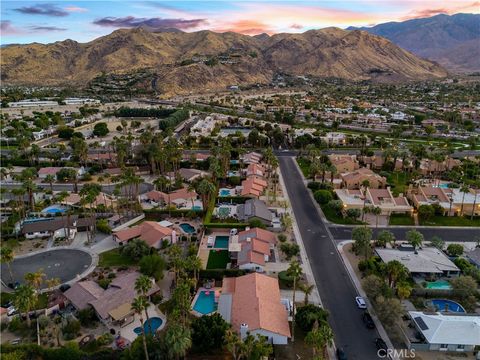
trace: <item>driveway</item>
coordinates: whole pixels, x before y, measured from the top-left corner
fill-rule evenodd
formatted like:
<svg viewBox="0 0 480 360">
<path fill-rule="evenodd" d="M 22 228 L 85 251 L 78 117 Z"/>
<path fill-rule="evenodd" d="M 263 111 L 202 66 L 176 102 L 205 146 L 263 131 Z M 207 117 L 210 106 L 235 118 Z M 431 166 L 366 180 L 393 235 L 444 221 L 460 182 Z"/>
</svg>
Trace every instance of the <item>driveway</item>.
<svg viewBox="0 0 480 360">
<path fill-rule="evenodd" d="M 356 307 L 354 300 L 357 293 L 330 234 L 318 212 L 304 184 L 293 158 L 280 156 L 279 161 L 282 174 L 289 174 L 283 176 L 291 203 L 315 279 L 323 305 L 329 312 L 328 320 L 334 332 L 336 346 L 343 348 L 349 359 L 367 360 L 378 358 L 374 341 L 378 334 L 376 330 L 367 330 L 362 322 L 361 317 L 362 312 Z"/>
<path fill-rule="evenodd" d="M 62 284 L 74 279 L 89 269 L 92 263 L 92 256 L 87 252 L 77 249 L 53 249 L 30 255 L 24 256 L 16 258 L 11 264 L 14 282 L 24 283 L 24 277 L 26 273 L 38 271 L 40 268 L 46 275 L 46 279 L 59 278 Z M 1 264 L 1 279 L 6 284 L 11 283 L 12 281 L 6 264 Z M 46 288 L 45 282 L 41 288 Z"/>
</svg>

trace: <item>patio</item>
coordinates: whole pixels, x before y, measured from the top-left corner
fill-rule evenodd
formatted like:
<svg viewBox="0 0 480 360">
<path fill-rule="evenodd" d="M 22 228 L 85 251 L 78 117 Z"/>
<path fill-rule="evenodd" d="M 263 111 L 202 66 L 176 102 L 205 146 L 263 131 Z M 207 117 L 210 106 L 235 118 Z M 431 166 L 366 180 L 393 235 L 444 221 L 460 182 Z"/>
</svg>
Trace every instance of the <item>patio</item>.
<svg viewBox="0 0 480 360">
<path fill-rule="evenodd" d="M 122 327 L 116 326 L 109 326 L 114 329 L 117 337 L 119 335 L 124 338 L 132 342 L 137 338 L 137 334 L 134 331 L 134 329 L 141 326 L 139 314 L 136 314 L 133 321 L 127 325 Z M 158 317 L 163 321 L 158 330 L 162 330 L 166 324 L 166 317 L 155 305 L 151 304 L 147 309 L 149 318 Z M 145 317 L 143 320 L 146 321 Z M 141 315 L 144 317 L 144 314 Z"/>
</svg>

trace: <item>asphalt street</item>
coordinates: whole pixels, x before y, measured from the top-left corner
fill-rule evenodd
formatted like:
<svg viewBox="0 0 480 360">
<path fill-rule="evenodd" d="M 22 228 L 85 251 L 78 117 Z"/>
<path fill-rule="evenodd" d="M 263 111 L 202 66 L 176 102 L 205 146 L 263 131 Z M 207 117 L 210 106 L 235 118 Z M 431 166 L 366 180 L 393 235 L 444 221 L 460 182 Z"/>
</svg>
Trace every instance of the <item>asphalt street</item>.
<svg viewBox="0 0 480 360">
<path fill-rule="evenodd" d="M 336 346 L 343 348 L 347 355 L 348 359 L 368 360 L 377 358 L 377 353 L 374 341 L 378 334 L 376 330 L 370 330 L 365 327 L 361 319 L 362 311 L 357 308 L 354 298 L 358 295 L 338 252 L 334 241 L 331 237 L 306 188 L 293 158 L 280 156 L 279 160 L 280 166 L 291 203 L 309 260 L 324 307 L 330 312 L 328 320 L 334 332 Z"/>
<path fill-rule="evenodd" d="M 443 240 L 449 242 L 474 242 L 476 237 L 480 236 L 480 228 L 476 227 L 466 228 L 429 228 L 415 227 L 417 231 L 421 232 L 424 236 L 425 240 L 429 240 L 434 236 L 438 236 Z M 351 240 L 351 233 L 354 226 L 340 226 L 332 224 L 328 224 L 329 228 L 334 240 L 338 241 L 347 240 Z M 372 238 L 375 238 L 375 234 L 383 230 L 388 230 L 394 233 L 397 240 L 405 240 L 405 233 L 414 227 L 389 227 L 385 228 L 372 229 L 374 234 Z"/>
<path fill-rule="evenodd" d="M 25 257 L 15 259 L 11 264 L 13 278 L 13 282 L 23 283 L 25 274 L 31 272 L 35 272 L 41 269 L 46 275 L 46 279 L 57 278 L 63 283 L 71 280 L 85 271 L 92 264 L 92 258 L 89 253 L 76 249 L 58 249 L 44 252 Z M 4 284 L 12 283 L 11 277 L 6 264 L 1 264 L 1 278 Z M 47 287 L 44 282 L 42 288 Z"/>
</svg>

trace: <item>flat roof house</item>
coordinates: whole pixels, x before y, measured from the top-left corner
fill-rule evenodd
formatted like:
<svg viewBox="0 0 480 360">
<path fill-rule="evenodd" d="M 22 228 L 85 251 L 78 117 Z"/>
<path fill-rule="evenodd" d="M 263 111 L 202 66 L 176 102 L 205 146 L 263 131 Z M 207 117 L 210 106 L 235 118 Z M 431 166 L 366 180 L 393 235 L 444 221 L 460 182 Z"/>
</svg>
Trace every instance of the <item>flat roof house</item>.
<svg viewBox="0 0 480 360">
<path fill-rule="evenodd" d="M 428 247 L 414 251 L 410 248 L 403 248 L 401 247 L 397 249 L 390 249 L 376 248 L 375 251 L 384 263 L 387 263 L 394 260 L 398 261 L 406 267 L 413 276 L 421 276 L 423 277 L 428 275 L 454 277 L 460 275 L 460 269 L 440 250 L 436 248 Z"/>
<path fill-rule="evenodd" d="M 146 242 L 148 246 L 153 247 L 159 249 L 163 241 L 166 240 L 170 242 L 175 241 L 175 233 L 172 229 L 162 226 L 156 222 L 152 221 L 146 221 L 138 225 L 133 227 L 120 230 L 113 233 L 113 239 L 122 245 L 127 243 L 133 239 L 138 238 Z"/>
<path fill-rule="evenodd" d="M 196 180 L 197 179 L 208 176 L 208 172 L 196 169 L 182 168 L 181 167 L 178 171 L 179 176 L 183 179 L 182 180 L 189 183 Z M 167 172 L 167 176 L 171 181 L 175 180 L 175 175 L 177 175 L 173 172 L 169 172 L 168 174 Z"/>
<path fill-rule="evenodd" d="M 76 214 L 69 217 L 49 218 L 44 220 L 24 223 L 21 229 L 21 233 L 28 239 L 51 237 L 55 239 L 69 236 L 70 239 L 73 239 L 78 231 L 86 230 L 94 225 L 96 219 L 90 218 L 79 218 Z"/>
<path fill-rule="evenodd" d="M 281 302 L 278 280 L 269 276 L 257 273 L 254 273 L 234 278 L 224 278 L 223 282 L 222 291 L 218 303 L 218 311 L 225 320 L 232 325 L 233 330 L 239 334 L 243 340 L 248 334 L 265 336 L 271 344 L 287 344 L 291 335 L 288 320 L 288 313 L 286 307 Z"/>
<path fill-rule="evenodd" d="M 417 350 L 428 351 L 470 352 L 474 350 L 475 346 L 480 345 L 480 316 L 476 315 L 467 315 L 419 312 L 417 311 L 409 311 L 409 314 L 416 329 L 422 336 L 424 340 L 420 342 L 416 341 L 408 341 L 409 347 Z"/>
</svg>

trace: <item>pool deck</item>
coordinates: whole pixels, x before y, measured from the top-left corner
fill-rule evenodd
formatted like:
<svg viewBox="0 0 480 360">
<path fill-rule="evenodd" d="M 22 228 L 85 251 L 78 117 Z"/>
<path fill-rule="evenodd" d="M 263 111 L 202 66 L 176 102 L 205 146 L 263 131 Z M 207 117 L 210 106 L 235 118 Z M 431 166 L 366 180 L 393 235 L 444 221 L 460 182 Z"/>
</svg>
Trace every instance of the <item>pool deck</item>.
<svg viewBox="0 0 480 360">
<path fill-rule="evenodd" d="M 206 269 L 206 268 L 208 261 L 209 254 L 211 250 L 220 250 L 214 247 L 210 248 L 208 246 L 208 238 L 209 236 L 213 236 L 215 240 L 216 235 L 217 236 L 230 236 L 229 230 L 225 230 L 223 231 L 219 230 L 221 231 L 215 231 L 211 234 L 209 235 L 205 235 L 201 238 L 197 255 L 200 259 L 202 263 L 202 269 Z"/>
<path fill-rule="evenodd" d="M 123 327 L 113 326 L 109 325 L 116 330 L 117 334 L 120 333 L 121 336 L 127 339 L 132 342 L 137 338 L 137 334 L 134 331 L 134 329 L 141 326 L 139 314 L 135 314 L 135 320 L 131 323 Z M 167 320 L 165 315 L 152 303 L 147 310 L 150 318 L 154 317 L 158 317 L 162 319 L 162 323 L 158 330 L 162 330 L 165 326 Z M 145 321 L 147 319 L 142 319 Z M 144 312 L 143 315 L 144 318 Z"/>
<path fill-rule="evenodd" d="M 207 314 L 203 314 L 193 309 L 194 306 L 198 298 L 200 293 L 203 291 L 214 291 L 215 293 L 215 297 L 216 303 L 218 302 L 218 298 L 221 292 L 221 288 L 220 287 L 216 287 L 208 289 L 203 287 L 202 287 L 197 290 L 197 291 L 191 304 L 191 314 L 192 314 L 197 317 L 201 317 L 205 315 L 209 315 L 213 314 L 217 312 L 217 309 L 212 312 Z"/>
</svg>

